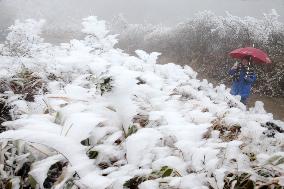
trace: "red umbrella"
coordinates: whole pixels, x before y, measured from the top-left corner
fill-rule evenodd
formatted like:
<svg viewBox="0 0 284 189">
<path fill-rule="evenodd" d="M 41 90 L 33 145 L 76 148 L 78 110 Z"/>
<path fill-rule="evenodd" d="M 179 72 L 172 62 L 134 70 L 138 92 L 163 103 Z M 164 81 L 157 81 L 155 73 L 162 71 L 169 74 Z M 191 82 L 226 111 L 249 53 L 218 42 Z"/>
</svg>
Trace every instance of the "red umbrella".
<svg viewBox="0 0 284 189">
<path fill-rule="evenodd" d="M 229 53 L 231 57 L 235 58 L 242 59 L 248 56 L 251 56 L 254 62 L 259 63 L 270 64 L 272 63 L 270 59 L 266 53 L 259 49 L 251 47 L 247 47 L 245 48 L 240 48 L 233 51 Z"/>
</svg>

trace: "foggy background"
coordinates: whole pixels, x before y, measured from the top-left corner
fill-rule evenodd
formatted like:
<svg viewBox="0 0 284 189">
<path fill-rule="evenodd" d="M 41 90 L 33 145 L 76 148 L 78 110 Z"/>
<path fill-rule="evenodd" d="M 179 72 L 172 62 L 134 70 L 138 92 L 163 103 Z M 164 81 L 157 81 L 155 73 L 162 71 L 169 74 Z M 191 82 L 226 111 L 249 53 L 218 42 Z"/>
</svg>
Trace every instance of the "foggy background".
<svg viewBox="0 0 284 189">
<path fill-rule="evenodd" d="M 280 20 L 284 23 L 284 0 L 174 0 L 176 1 L 170 0 L 0 0 L 0 29 L 6 28 L 13 23 L 13 19 L 38 18 L 46 19 L 47 28 L 51 29 L 70 30 L 77 30 L 80 26 L 81 18 L 91 15 L 95 15 L 106 20 L 110 20 L 115 16 L 122 13 L 129 23 L 144 23 L 146 22 L 156 24 L 160 23 L 166 25 L 171 26 L 191 18 L 196 12 L 204 10 L 211 10 L 218 15 L 224 15 L 226 10 L 234 15 L 239 16 L 252 16 L 257 18 L 261 17 L 264 12 L 269 12 L 274 8 L 280 15 Z"/>
</svg>

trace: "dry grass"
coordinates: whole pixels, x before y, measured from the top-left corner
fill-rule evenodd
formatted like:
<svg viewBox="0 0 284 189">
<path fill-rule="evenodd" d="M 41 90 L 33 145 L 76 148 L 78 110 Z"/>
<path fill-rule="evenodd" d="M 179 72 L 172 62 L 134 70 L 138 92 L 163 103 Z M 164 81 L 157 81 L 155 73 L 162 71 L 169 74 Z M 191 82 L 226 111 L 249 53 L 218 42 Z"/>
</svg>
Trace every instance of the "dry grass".
<svg viewBox="0 0 284 189">
<path fill-rule="evenodd" d="M 25 68 L 23 68 L 20 72 L 8 79 L 1 79 L 0 83 L 1 85 L 1 92 L 9 91 L 13 91 L 14 94 L 18 94 L 23 95 L 23 97 L 26 101 L 33 102 L 34 100 L 34 96 L 43 93 L 47 92 L 46 86 L 46 82 L 40 77 L 33 72 Z"/>
<path fill-rule="evenodd" d="M 222 141 L 227 142 L 232 141 L 238 139 L 238 137 L 241 132 L 241 127 L 238 125 L 237 124 L 233 125 L 227 125 L 222 118 L 216 118 L 216 119 L 212 121 L 212 126 L 208 128 L 208 130 L 203 134 L 203 138 L 206 139 L 207 139 L 211 138 L 212 134 L 211 136 L 212 131 L 219 131 L 219 137 Z"/>
<path fill-rule="evenodd" d="M 141 127 L 146 127 L 144 126 L 148 125 L 149 121 L 149 115 L 142 114 L 138 113 L 138 114 L 134 116 L 132 120 L 133 124 L 138 126 Z"/>
</svg>

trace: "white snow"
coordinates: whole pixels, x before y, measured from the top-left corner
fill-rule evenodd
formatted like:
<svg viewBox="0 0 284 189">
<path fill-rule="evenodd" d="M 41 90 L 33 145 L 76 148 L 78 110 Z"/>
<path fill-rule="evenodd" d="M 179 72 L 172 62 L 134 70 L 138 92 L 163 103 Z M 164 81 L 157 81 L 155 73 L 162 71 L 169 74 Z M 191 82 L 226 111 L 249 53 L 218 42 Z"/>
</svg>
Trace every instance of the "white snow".
<svg viewBox="0 0 284 189">
<path fill-rule="evenodd" d="M 248 110 L 239 101 L 238 97 L 231 96 L 228 89 L 223 85 L 215 87 L 206 80 L 201 81 L 196 78 L 197 74 L 188 66 L 182 67 L 172 63 L 161 65 L 156 64 L 159 53 L 147 53 L 141 50 L 136 51 L 138 57 L 128 55 L 120 50 L 112 48 L 116 40 L 114 36 L 109 36 L 103 21 L 98 21 L 97 17 L 89 17 L 83 21 L 83 32 L 88 36 L 83 40 L 74 40 L 67 44 L 52 47 L 32 58 L 20 58 L 15 61 L 13 57 L 0 56 L 0 75 L 15 74 L 21 67 L 20 62 L 44 77 L 48 87 L 48 94 L 38 95 L 39 99 L 45 99 L 38 109 L 34 108 L 41 100 L 32 103 L 20 99 L 8 93 L 8 99 L 21 111 L 20 115 L 14 116 L 16 120 L 4 123 L 10 130 L 0 134 L 0 140 L 10 139 L 26 141 L 41 144 L 55 150 L 70 162 L 70 168 L 78 173 L 80 177 L 78 182 L 86 188 L 103 189 L 122 189 L 125 181 L 135 176 L 141 176 L 149 174 L 153 171 L 158 171 L 165 165 L 174 169 L 182 176 L 162 178 L 170 186 L 183 189 L 197 189 L 208 188 L 208 182 L 220 188 L 224 185 L 223 179 L 226 172 L 234 170 L 237 163 L 239 170 L 250 170 L 252 165 L 248 157 L 244 152 L 255 152 L 258 162 L 264 162 L 283 148 L 284 140 L 283 132 L 276 134 L 274 138 L 269 138 L 262 134 L 266 129 L 260 125 L 269 122 L 273 122 L 283 128 L 284 123 L 273 119 L 273 115 L 268 113 L 264 110 L 262 102 L 256 102 L 255 107 Z M 219 137 L 220 131 L 212 131 L 210 138 L 204 138 L 204 134 L 212 125 L 212 120 L 221 119 L 226 127 L 237 125 L 242 129 L 237 139 L 230 141 L 222 141 Z M 31 173 L 41 185 L 44 179 L 42 175 L 36 175 L 39 171 L 46 172 L 49 165 L 62 158 L 60 155 L 50 157 L 36 163 Z M 96 81 L 103 76 L 109 76 L 113 78 L 112 89 L 101 96 L 96 87 Z M 135 116 L 142 119 L 141 114 L 149 120 L 138 120 L 148 122 L 143 126 L 136 123 L 138 131 L 126 137 L 129 129 L 134 125 L 133 120 Z M 142 189 L 154 189 L 159 188 L 161 179 L 144 181 L 138 188 Z M 86 152 L 91 149 L 97 151 L 98 155 L 96 159 L 89 159 Z M 91 147 L 82 146 L 80 141 L 90 138 Z M 54 74 L 58 77 L 56 81 L 51 81 L 46 79 L 49 74 Z M 105 169 L 100 168 L 100 163 L 107 163 L 109 167 Z M 216 182 L 210 175 L 216 175 Z M 138 78 L 145 82 L 140 84 Z M 44 112 L 47 107 L 50 111 Z M 233 159 L 236 163 L 231 163 Z"/>
</svg>

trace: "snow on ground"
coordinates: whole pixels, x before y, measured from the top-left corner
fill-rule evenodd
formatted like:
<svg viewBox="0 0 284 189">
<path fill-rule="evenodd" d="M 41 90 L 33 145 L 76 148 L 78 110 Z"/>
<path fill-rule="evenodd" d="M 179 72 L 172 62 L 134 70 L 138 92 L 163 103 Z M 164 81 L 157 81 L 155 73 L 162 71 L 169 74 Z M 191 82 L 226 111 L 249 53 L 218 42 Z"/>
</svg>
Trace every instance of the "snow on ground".
<svg viewBox="0 0 284 189">
<path fill-rule="evenodd" d="M 1 77 L 6 78 L 17 73 L 23 66 L 42 78 L 46 84 L 47 92 L 43 94 L 37 94 L 34 102 L 29 102 L 22 99 L 13 97 L 13 94 L 6 94 L 11 102 L 16 105 L 18 114 L 16 120 L 3 123 L 10 129 L 0 134 L 1 141 L 9 139 L 26 141 L 46 146 L 55 150 L 64 156 L 52 156 L 47 159 L 37 163 L 31 171 L 32 175 L 37 174 L 38 183 L 43 184 L 43 178 L 39 174 L 46 174 L 46 168 L 40 166 L 48 166 L 59 159 L 66 158 L 70 163 L 69 172 L 75 172 L 80 176 L 76 183 L 84 188 L 102 189 L 106 188 L 121 189 L 126 181 L 136 176 L 143 176 L 148 175 L 155 171 L 160 171 L 163 166 L 167 166 L 176 171 L 178 175 L 145 180 L 138 187 L 142 189 L 171 188 L 187 189 L 192 188 L 224 188 L 224 176 L 228 173 L 238 173 L 245 172 L 253 174 L 255 167 L 265 166 L 270 158 L 278 155 L 283 157 L 284 136 L 282 132 L 275 132 L 273 136 L 267 134 L 268 129 L 262 125 L 271 122 L 284 129 L 284 123 L 273 119 L 273 115 L 264 111 L 262 102 L 256 102 L 255 107 L 247 110 L 245 106 L 239 102 L 239 98 L 230 95 L 229 90 L 222 85 L 216 87 L 204 80 L 195 79 L 197 74 L 188 66 L 182 67 L 172 63 L 161 65 L 155 63 L 159 53 L 149 54 L 141 50 L 137 51 L 137 57 L 126 54 L 119 49 L 109 48 L 109 41 L 105 42 L 108 50 L 95 52 L 83 41 L 74 40 L 67 44 L 53 48 L 49 55 L 41 54 L 33 58 L 14 58 L 0 55 L 0 63 Z M 99 153 L 95 159 L 89 159 L 87 155 L 88 151 L 95 151 Z M 103 91 L 105 78 L 111 78 L 108 90 Z M 283 173 L 283 163 L 272 166 Z M 90 145 L 84 146 L 80 142 L 89 139 Z M 95 32 L 104 31 L 103 22 Z M 91 30 L 96 25 L 92 25 L 86 29 Z M 102 32 L 100 37 L 105 37 L 106 33 Z M 113 38 L 103 38 L 112 42 Z M 251 159 L 252 153 L 255 159 Z"/>
</svg>

